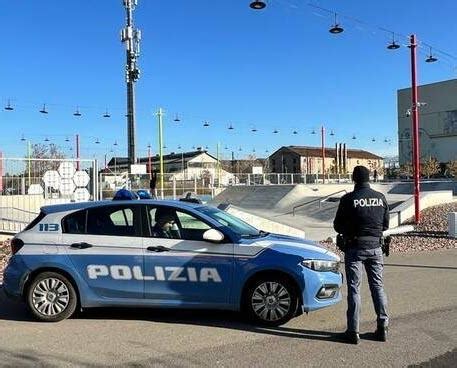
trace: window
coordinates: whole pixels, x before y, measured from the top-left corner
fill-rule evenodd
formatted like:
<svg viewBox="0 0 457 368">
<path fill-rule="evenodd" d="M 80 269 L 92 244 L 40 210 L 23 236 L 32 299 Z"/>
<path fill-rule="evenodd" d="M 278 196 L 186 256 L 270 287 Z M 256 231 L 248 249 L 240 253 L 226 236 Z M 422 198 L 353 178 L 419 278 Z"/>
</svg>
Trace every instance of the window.
<svg viewBox="0 0 457 368">
<path fill-rule="evenodd" d="M 202 221 L 186 213 L 181 212 L 177 210 L 177 215 L 179 219 L 181 226 L 184 229 L 196 229 L 205 230 L 205 231 L 211 228 L 211 227 Z"/>
<path fill-rule="evenodd" d="M 30 230 L 31 229 L 37 225 L 46 215 L 44 212 L 40 212 L 39 214 L 30 224 L 25 227 L 24 231 Z"/>
<path fill-rule="evenodd" d="M 136 214 L 136 210 L 134 206 L 105 206 L 101 207 L 87 209 L 87 234 L 98 235 L 121 236 L 139 236 L 140 232 L 139 229 L 135 229 L 134 223 L 140 223 L 135 220 Z"/>
<path fill-rule="evenodd" d="M 87 210 L 82 210 L 84 211 L 79 211 L 71 214 L 67 216 L 63 219 L 63 232 L 71 234 L 86 234 L 86 218 Z"/>
</svg>

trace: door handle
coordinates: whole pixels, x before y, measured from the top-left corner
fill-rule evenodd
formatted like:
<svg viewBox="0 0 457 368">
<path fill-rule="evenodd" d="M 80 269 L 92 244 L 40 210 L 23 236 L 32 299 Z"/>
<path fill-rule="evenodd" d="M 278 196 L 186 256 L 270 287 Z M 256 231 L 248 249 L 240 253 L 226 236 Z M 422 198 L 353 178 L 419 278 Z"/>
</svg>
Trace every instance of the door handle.
<svg viewBox="0 0 457 368">
<path fill-rule="evenodd" d="M 169 251 L 169 249 L 163 246 L 149 246 L 151 247 L 147 247 L 148 252 L 149 251 L 158 252 L 164 252 Z"/>
<path fill-rule="evenodd" d="M 78 243 L 74 243 L 70 245 L 71 248 L 78 249 L 85 249 L 90 248 L 93 246 L 90 244 L 85 242 L 82 242 Z"/>
</svg>

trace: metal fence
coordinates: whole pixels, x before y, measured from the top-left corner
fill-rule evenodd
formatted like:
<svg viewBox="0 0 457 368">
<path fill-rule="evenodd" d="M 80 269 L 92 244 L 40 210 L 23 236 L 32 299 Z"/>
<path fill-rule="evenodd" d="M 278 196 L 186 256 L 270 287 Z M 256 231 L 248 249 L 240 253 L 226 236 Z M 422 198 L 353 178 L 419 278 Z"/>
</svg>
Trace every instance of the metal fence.
<svg viewBox="0 0 457 368">
<path fill-rule="evenodd" d="M 186 193 L 191 192 L 206 199 L 213 197 L 218 191 L 218 187 L 217 182 L 212 177 L 204 178 L 199 178 L 195 177 L 187 180 L 177 179 L 175 175 L 171 174 L 164 174 L 163 183 L 163 191 L 161 184 L 160 174 L 157 174 L 156 189 L 154 194 L 159 198 L 177 199 L 185 195 Z M 150 178 L 149 174 L 138 175 L 137 174 L 100 174 L 99 191 L 99 195 L 100 199 L 111 199 L 117 190 L 124 188 L 135 191 L 141 189 L 150 190 Z"/>
<path fill-rule="evenodd" d="M 13 158 L 0 158 L 0 231 L 21 231 L 39 212 L 40 207 L 46 205 L 79 201 L 98 200 L 97 164 L 96 160 Z"/>
<path fill-rule="evenodd" d="M 302 174 L 280 173 L 252 174 L 247 174 L 243 173 L 241 174 L 234 174 L 234 179 L 228 184 L 233 185 L 283 185 L 306 184 L 310 184 L 327 183 L 351 183 L 351 174 Z"/>
</svg>

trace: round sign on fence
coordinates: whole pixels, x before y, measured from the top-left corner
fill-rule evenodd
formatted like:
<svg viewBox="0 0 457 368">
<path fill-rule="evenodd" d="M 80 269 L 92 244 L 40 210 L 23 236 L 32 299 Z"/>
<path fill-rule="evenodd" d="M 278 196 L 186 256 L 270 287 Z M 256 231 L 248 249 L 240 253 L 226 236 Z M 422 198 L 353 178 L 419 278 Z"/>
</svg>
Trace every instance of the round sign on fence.
<svg viewBox="0 0 457 368">
<path fill-rule="evenodd" d="M 78 171 L 74 174 L 73 179 L 73 180 L 76 186 L 79 187 L 85 187 L 89 184 L 90 178 L 86 171 Z"/>
<path fill-rule="evenodd" d="M 67 178 L 71 179 L 73 176 L 76 170 L 73 162 L 62 162 L 59 166 L 58 171 L 62 179 L 63 178 Z"/>
<path fill-rule="evenodd" d="M 74 191 L 75 189 L 75 185 L 72 179 L 70 178 L 62 178 L 61 181 L 60 189 L 60 193 L 63 195 L 71 195 Z"/>
<path fill-rule="evenodd" d="M 43 180 L 46 186 L 51 187 L 57 190 L 60 188 L 61 180 L 60 176 L 58 172 L 59 171 L 51 170 L 47 170 L 43 176 Z"/>
<path fill-rule="evenodd" d="M 75 202 L 82 202 L 89 201 L 90 197 L 90 195 L 89 191 L 85 188 L 77 188 L 74 192 L 74 198 Z"/>
</svg>

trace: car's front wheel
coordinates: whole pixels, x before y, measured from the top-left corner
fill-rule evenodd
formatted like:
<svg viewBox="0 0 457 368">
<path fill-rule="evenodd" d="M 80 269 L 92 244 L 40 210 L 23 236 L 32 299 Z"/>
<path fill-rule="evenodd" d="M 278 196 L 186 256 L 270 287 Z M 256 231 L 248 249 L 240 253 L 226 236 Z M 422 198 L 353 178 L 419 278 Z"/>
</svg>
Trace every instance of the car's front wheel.
<svg viewBox="0 0 457 368">
<path fill-rule="evenodd" d="M 55 322 L 63 320 L 71 316 L 75 311 L 77 304 L 77 295 L 75 289 L 70 281 L 64 276 L 55 272 L 43 272 L 36 276 L 31 283 L 27 291 L 27 304 L 34 317 L 41 321 L 50 322 Z"/>
<path fill-rule="evenodd" d="M 263 277 L 256 280 L 248 286 L 244 298 L 244 308 L 251 320 L 257 323 L 270 326 L 279 326 L 289 321 L 294 315 L 297 308 L 298 298 L 296 291 L 292 284 L 287 278 L 277 277 Z"/>
</svg>

